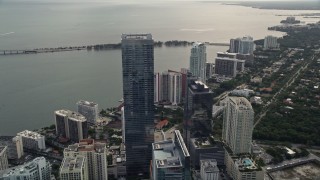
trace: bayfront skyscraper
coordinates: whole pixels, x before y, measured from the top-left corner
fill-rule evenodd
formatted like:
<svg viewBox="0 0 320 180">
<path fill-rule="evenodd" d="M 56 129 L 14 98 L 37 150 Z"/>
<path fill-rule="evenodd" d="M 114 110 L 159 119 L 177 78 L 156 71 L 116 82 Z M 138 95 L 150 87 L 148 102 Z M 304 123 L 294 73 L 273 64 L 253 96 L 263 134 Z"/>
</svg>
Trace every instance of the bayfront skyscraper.
<svg viewBox="0 0 320 180">
<path fill-rule="evenodd" d="M 196 43 L 194 43 L 191 50 L 190 61 L 189 65 L 190 71 L 191 72 L 193 76 L 197 77 L 200 81 L 205 82 L 206 82 L 206 61 L 206 48 L 205 44 L 198 42 Z"/>
<path fill-rule="evenodd" d="M 122 61 L 123 83 L 124 112 L 125 120 L 125 128 L 126 162 L 127 174 L 128 178 L 138 176 L 149 176 L 149 168 L 152 157 L 153 130 L 154 108 L 154 51 L 152 35 L 150 34 L 122 34 Z"/>
</svg>

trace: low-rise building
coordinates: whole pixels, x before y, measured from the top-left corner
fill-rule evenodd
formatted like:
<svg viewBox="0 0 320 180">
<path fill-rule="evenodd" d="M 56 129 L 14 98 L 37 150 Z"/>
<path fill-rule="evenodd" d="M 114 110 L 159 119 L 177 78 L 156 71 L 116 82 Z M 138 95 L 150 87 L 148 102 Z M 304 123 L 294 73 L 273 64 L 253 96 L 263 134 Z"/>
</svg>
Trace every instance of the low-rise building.
<svg viewBox="0 0 320 180">
<path fill-rule="evenodd" d="M 217 166 L 217 163 L 215 159 L 202 159 L 204 160 L 200 160 L 200 171 L 201 179 L 204 180 L 219 180 L 219 170 Z"/>
<path fill-rule="evenodd" d="M 60 180 L 89 180 L 88 177 L 88 169 L 86 159 L 86 157 L 79 155 L 74 156 L 76 157 L 68 157 L 64 158 L 60 168 L 59 177 L 60 175 Z"/>
<path fill-rule="evenodd" d="M 250 154 L 246 154 L 238 155 L 232 154 L 232 152 L 227 146 L 226 148 L 226 157 L 225 155 L 226 169 L 227 173 L 235 180 L 263 180 L 264 178 L 264 174 L 265 174 L 261 167 L 254 163 L 252 159 L 250 158 Z"/>
<path fill-rule="evenodd" d="M 20 159 L 24 154 L 23 148 L 22 137 L 20 136 L 14 136 L 16 137 L 10 136 L 0 136 L 0 146 L 7 146 L 7 151 L 8 159 Z"/>
<path fill-rule="evenodd" d="M 250 98 L 250 103 L 253 104 L 262 104 L 263 102 L 261 97 L 258 96 L 254 96 Z"/>
<path fill-rule="evenodd" d="M 32 161 L 20 166 L 18 166 L 4 170 L 5 171 L 0 171 L 0 179 L 3 180 L 47 180 L 51 178 L 51 164 L 43 157 L 38 157 L 33 160 Z"/>
<path fill-rule="evenodd" d="M 189 161 L 190 155 L 186 147 L 183 139 L 179 131 L 175 129 L 174 133 L 175 133 L 174 139 L 162 141 L 160 142 L 156 142 L 152 144 L 152 153 L 153 157 L 152 159 L 151 168 L 152 172 L 151 173 L 152 179 L 157 180 L 175 179 L 178 180 L 187 180 L 191 179 L 190 166 Z"/>
<path fill-rule="evenodd" d="M 17 134 L 17 136 L 20 136 L 22 138 L 23 148 L 25 148 L 33 150 L 44 150 L 46 149 L 45 142 L 45 137 L 42 135 L 38 133 L 32 131 L 26 130 Z"/>
<path fill-rule="evenodd" d="M 7 146 L 0 146 L 0 171 L 3 170 L 7 169 L 8 167 L 8 163 L 7 150 Z"/>
</svg>

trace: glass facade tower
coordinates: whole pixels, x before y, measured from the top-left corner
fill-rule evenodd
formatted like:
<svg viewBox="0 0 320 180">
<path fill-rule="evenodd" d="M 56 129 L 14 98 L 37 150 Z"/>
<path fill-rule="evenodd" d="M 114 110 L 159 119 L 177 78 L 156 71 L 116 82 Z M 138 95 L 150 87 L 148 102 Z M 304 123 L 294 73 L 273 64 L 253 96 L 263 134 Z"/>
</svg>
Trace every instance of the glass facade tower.
<svg viewBox="0 0 320 180">
<path fill-rule="evenodd" d="M 123 83 L 124 112 L 125 118 L 125 129 L 126 161 L 127 175 L 129 179 L 138 176 L 146 177 L 149 176 L 149 169 L 152 158 L 152 145 L 154 138 L 153 134 L 154 124 L 154 51 L 152 35 L 150 34 L 122 34 L 122 61 Z"/>
</svg>

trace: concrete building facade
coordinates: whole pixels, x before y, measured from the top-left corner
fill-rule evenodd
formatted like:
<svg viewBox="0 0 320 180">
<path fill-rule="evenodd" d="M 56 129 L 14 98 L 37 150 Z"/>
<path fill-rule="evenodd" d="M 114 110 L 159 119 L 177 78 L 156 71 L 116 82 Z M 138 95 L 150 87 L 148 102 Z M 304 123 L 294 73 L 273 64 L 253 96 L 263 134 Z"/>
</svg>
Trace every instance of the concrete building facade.
<svg viewBox="0 0 320 180">
<path fill-rule="evenodd" d="M 7 169 L 8 167 L 8 161 L 7 150 L 7 146 L 0 146 L 0 171 L 3 170 Z"/>
<path fill-rule="evenodd" d="M 200 81 L 205 82 L 206 82 L 206 64 L 207 60 L 206 47 L 204 43 L 196 42 L 198 43 L 194 43 L 191 50 L 190 60 L 189 67 L 190 71 L 194 77 L 197 77 Z"/>
<path fill-rule="evenodd" d="M 38 133 L 32 131 L 26 130 L 17 134 L 17 136 L 20 136 L 22 138 L 23 148 L 25 148 L 33 150 L 45 150 L 46 148 L 45 141 L 45 137 L 42 135 Z"/>
<path fill-rule="evenodd" d="M 152 156 L 152 143 L 154 139 L 153 135 L 154 127 L 153 123 L 154 121 L 154 42 L 151 34 L 123 34 L 121 43 L 122 47 L 122 64 L 123 86 L 124 109 L 125 119 L 125 130 L 126 160 L 127 174 L 128 178 L 142 177 L 149 178 L 149 167 Z"/>
<path fill-rule="evenodd" d="M 183 139 L 179 131 L 175 129 L 174 134 L 174 138 L 170 140 L 167 140 L 153 143 L 153 155 L 151 167 L 152 173 L 152 180 L 165 180 L 169 179 L 182 180 L 191 180 L 190 165 L 190 155 L 186 147 Z"/>
<path fill-rule="evenodd" d="M 1 136 L 0 139 L 0 146 L 7 146 L 7 151 L 8 159 L 20 159 L 24 154 L 23 148 L 22 137 L 20 136 L 14 136 L 16 137 L 10 136 Z"/>
<path fill-rule="evenodd" d="M 242 97 L 227 97 L 226 104 L 223 114 L 223 123 L 222 138 L 226 145 L 230 147 L 230 148 L 234 154 L 246 153 L 250 153 L 251 151 L 252 134 L 253 130 L 254 112 L 250 103 L 246 98 Z"/>
<path fill-rule="evenodd" d="M 78 113 L 82 114 L 86 119 L 88 124 L 95 124 L 99 114 L 98 105 L 97 103 L 81 100 L 77 102 L 77 109 Z"/>
<path fill-rule="evenodd" d="M 68 110 L 56 110 L 55 113 L 56 134 L 58 136 L 69 139 L 73 142 L 80 142 L 78 141 L 88 137 L 88 126 L 86 118 L 82 115 L 76 112 L 75 112 Z"/>
<path fill-rule="evenodd" d="M 267 36 L 264 38 L 264 49 L 267 50 L 279 49 L 279 47 L 280 47 L 278 42 L 277 41 L 278 38 L 274 36 L 269 36 L 271 35 Z"/>
<path fill-rule="evenodd" d="M 43 157 L 38 157 L 33 160 L 32 161 L 20 166 L 18 166 L 4 170 L 5 171 L 0 171 L 0 179 L 3 180 L 19 180 L 17 179 L 24 180 L 49 180 L 51 177 L 51 164 Z"/>
<path fill-rule="evenodd" d="M 215 61 L 215 74 L 222 75 L 230 77 L 234 77 L 239 73 L 243 71 L 244 71 L 245 60 L 241 60 L 237 59 L 237 54 L 233 53 L 226 53 L 218 52 Z"/>
<path fill-rule="evenodd" d="M 86 157 L 79 155 L 74 156 L 76 157 L 68 157 L 64 158 L 60 168 L 59 174 L 60 180 L 89 180 L 88 177 L 88 172 L 87 161 Z"/>
<path fill-rule="evenodd" d="M 106 144 L 104 143 L 96 142 L 92 139 L 84 139 L 77 143 L 70 145 L 64 149 L 64 159 L 69 158 L 75 158 L 79 155 L 85 157 L 86 161 L 86 166 L 88 170 L 88 176 L 89 180 L 93 179 L 96 180 L 107 180 L 108 178 L 107 165 L 108 165 L 107 160 L 107 153 Z"/>
<path fill-rule="evenodd" d="M 200 170 L 201 180 L 219 180 L 219 170 L 217 166 L 217 163 L 215 159 L 204 159 L 200 161 Z"/>
</svg>

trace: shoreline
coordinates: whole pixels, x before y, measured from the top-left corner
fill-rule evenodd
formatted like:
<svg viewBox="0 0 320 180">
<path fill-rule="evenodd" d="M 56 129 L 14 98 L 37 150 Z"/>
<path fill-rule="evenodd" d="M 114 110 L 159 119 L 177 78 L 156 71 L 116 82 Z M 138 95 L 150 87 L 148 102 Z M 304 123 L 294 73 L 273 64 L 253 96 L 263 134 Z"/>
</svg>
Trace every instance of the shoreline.
<svg viewBox="0 0 320 180">
<path fill-rule="evenodd" d="M 121 43 L 116 43 L 118 44 L 111 43 L 113 44 L 99 44 L 95 45 L 75 46 L 64 47 L 52 48 L 37 48 L 29 50 L 0 50 L 0 56 L 13 55 L 21 55 L 30 54 L 47 53 L 61 52 L 70 51 L 81 51 L 85 50 L 90 51 L 102 51 L 113 50 L 117 50 L 121 49 Z M 186 41 L 173 40 L 169 41 L 164 41 L 166 42 L 158 41 L 154 41 L 154 48 L 171 47 L 183 47 L 192 46 L 192 44 L 196 41 Z M 206 45 L 211 46 L 229 46 L 229 43 L 220 43 L 204 42 Z"/>
</svg>

